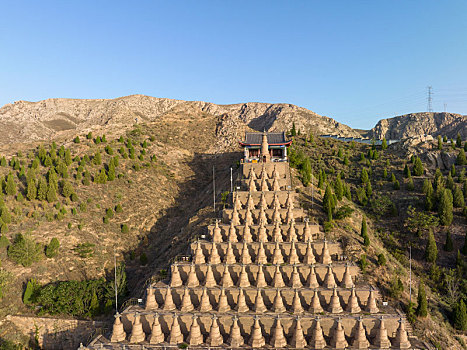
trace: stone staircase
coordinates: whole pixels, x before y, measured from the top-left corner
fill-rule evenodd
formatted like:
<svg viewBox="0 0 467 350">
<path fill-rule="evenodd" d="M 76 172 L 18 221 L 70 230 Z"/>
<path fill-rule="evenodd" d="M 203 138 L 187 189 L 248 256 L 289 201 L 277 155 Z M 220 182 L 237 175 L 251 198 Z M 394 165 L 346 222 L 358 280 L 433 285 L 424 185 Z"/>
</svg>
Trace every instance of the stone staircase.
<svg viewBox="0 0 467 350">
<path fill-rule="evenodd" d="M 379 291 L 361 281 L 359 267 L 343 257 L 341 243 L 326 240 L 316 224 L 307 218 L 303 209 L 298 207 L 297 193 L 292 192 L 288 162 L 273 163 L 242 163 L 242 180 L 240 188 L 232 194 L 231 208 L 223 210 L 222 219 L 207 227 L 210 240 L 200 239 L 191 244 L 192 256 L 191 261 L 175 262 L 171 267 L 171 274 L 169 283 L 157 282 L 148 286 L 144 305 L 132 305 L 116 316 L 112 332 L 108 338 L 101 336 L 88 345 L 88 349 L 112 349 L 131 348 L 159 349 L 179 346 L 199 349 L 214 348 L 246 348 L 369 349 L 415 349 L 414 340 L 408 333 L 404 316 L 387 306 L 382 306 Z"/>
</svg>

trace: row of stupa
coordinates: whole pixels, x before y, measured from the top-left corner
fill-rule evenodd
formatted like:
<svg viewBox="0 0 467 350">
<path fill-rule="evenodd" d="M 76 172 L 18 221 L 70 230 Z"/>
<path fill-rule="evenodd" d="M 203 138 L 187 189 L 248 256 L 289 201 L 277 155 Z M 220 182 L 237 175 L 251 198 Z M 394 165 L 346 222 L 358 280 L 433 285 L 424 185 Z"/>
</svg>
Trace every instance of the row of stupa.
<svg viewBox="0 0 467 350">
<path fill-rule="evenodd" d="M 309 220 L 304 210 L 299 207 L 297 195 L 292 189 L 286 150 L 289 143 L 283 133 L 247 135 L 242 145 L 246 151 L 241 166 L 242 183 L 232 194 L 231 204 L 207 230 L 209 239 L 198 239 L 191 244 L 191 258 L 187 261 L 178 261 L 171 265 L 170 280 L 149 285 L 143 305 L 133 305 L 116 314 L 111 334 L 97 338 L 86 348 L 97 349 L 145 348 L 150 349 L 185 347 L 200 349 L 213 348 L 234 348 L 381 349 L 414 349 L 405 324 L 405 318 L 381 302 L 379 291 L 363 281 L 358 266 L 347 259 L 339 242 L 327 240 L 317 224 Z"/>
</svg>

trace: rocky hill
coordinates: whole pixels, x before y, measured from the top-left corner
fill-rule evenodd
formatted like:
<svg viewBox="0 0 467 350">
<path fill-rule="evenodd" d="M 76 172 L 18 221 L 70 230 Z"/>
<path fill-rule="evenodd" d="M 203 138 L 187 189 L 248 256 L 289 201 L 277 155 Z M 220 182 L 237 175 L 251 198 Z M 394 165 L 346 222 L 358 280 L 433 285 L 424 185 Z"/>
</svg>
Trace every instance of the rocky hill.
<svg viewBox="0 0 467 350">
<path fill-rule="evenodd" d="M 147 122 L 152 122 L 170 114 L 176 114 L 182 118 L 197 117 L 203 115 L 219 116 L 219 121 L 216 132 L 224 137 L 223 144 L 227 145 L 240 139 L 246 126 L 256 130 L 285 130 L 291 128 L 294 121 L 302 131 L 313 128 L 317 134 L 339 134 L 345 136 L 358 136 L 358 133 L 349 127 L 325 116 L 321 116 L 307 109 L 288 104 L 249 103 L 226 105 L 218 105 L 211 103 L 195 101 L 185 101 L 139 95 L 134 95 L 113 99 L 49 99 L 37 102 L 18 101 L 12 104 L 8 104 L 0 109 L 0 129 L 4 131 L 0 136 L 0 145 L 52 139 L 62 136 L 70 136 L 99 129 L 106 130 L 120 130 L 136 123 Z"/>
<path fill-rule="evenodd" d="M 368 136 L 371 138 L 381 139 L 384 137 L 387 139 L 397 139 L 417 137 L 421 135 L 430 135 L 435 136 L 440 135 L 455 139 L 457 134 L 460 133 L 463 139 L 467 139 L 467 116 L 458 114 L 448 113 L 413 113 L 391 118 L 383 119 L 378 122 L 374 128 L 370 130 Z"/>
</svg>

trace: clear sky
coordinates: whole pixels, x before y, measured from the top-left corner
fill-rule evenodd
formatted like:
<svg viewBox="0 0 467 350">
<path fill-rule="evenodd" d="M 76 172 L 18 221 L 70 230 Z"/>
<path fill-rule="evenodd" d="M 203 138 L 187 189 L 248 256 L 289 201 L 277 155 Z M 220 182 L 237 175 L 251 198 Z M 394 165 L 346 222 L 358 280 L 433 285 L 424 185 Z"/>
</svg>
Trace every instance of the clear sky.
<svg viewBox="0 0 467 350">
<path fill-rule="evenodd" d="M 467 1 L 412 0 L 342 1 L 193 1 L 95 1 L 0 1 L 0 105 L 19 100 L 35 101 L 55 97 L 84 98 L 111 98 L 134 94 L 141 94 L 187 100 L 200 100 L 223 104 L 246 102 L 285 102 L 305 107 L 356 128 L 371 128 L 379 119 L 401 114 L 427 110 L 427 86 L 433 86 L 433 110 L 442 112 L 447 104 L 447 111 L 467 114 Z"/>
</svg>

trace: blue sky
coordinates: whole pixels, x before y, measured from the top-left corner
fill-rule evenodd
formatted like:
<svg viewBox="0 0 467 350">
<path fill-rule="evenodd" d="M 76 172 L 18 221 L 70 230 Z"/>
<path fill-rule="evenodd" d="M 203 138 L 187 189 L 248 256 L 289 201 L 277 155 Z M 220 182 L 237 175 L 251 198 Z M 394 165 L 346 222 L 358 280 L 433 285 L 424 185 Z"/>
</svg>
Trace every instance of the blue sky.
<svg viewBox="0 0 467 350">
<path fill-rule="evenodd" d="M 356 128 L 371 128 L 379 119 L 410 112 L 427 111 L 427 85 L 433 86 L 433 110 L 442 112 L 447 104 L 447 111 L 467 114 L 467 1 L 397 1 L 151 1 L 0 1 L 0 105 L 19 100 L 35 101 L 55 97 L 84 98 L 111 98 L 133 94 L 141 94 L 187 100 L 200 100 L 223 104 L 246 102 L 285 102 L 305 107 Z"/>
</svg>

